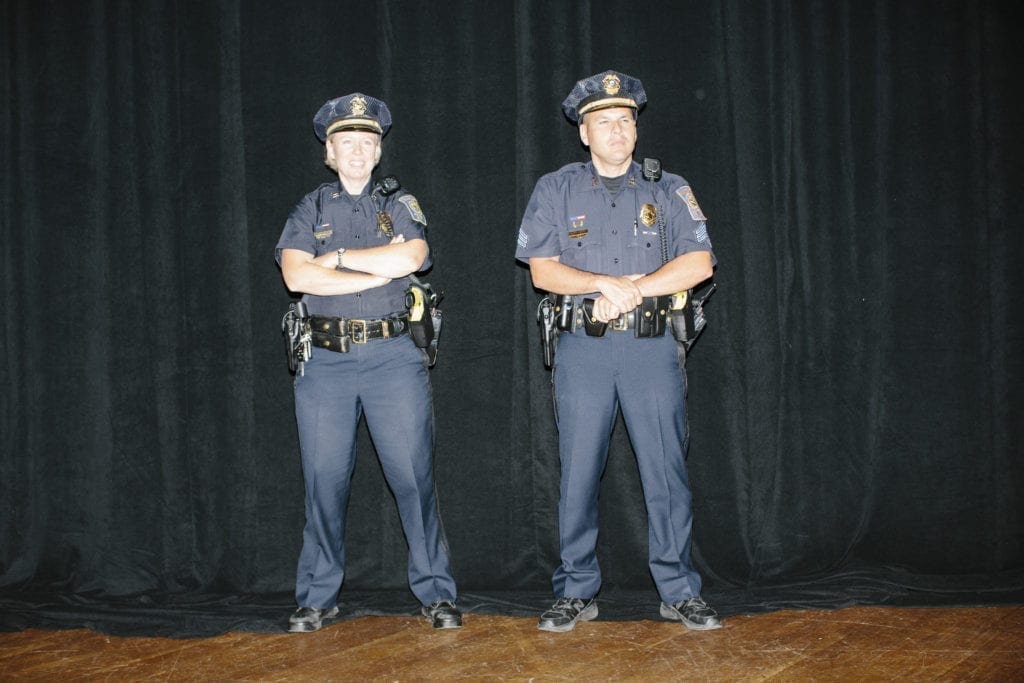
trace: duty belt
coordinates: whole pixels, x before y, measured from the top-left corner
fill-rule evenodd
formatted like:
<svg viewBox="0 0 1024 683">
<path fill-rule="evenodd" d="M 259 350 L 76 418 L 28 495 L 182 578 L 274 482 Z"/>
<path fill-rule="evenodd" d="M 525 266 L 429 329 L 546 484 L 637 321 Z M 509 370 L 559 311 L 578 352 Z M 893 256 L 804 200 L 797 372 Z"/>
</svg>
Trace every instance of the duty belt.
<svg viewBox="0 0 1024 683">
<path fill-rule="evenodd" d="M 363 344 L 371 340 L 393 338 L 409 332 L 408 315 L 366 320 L 346 318 L 318 316 L 310 316 L 310 330 L 314 346 L 337 352 L 348 352 L 350 343 Z"/>
<path fill-rule="evenodd" d="M 596 321 L 592 316 L 593 299 L 583 299 L 576 329 L 580 328 L 579 321 L 588 336 L 603 336 L 607 330 L 618 331 L 632 331 L 636 338 L 661 337 L 665 332 L 668 313 L 669 296 L 658 296 L 656 297 L 645 297 L 637 308 L 622 314 L 606 323 Z"/>
</svg>

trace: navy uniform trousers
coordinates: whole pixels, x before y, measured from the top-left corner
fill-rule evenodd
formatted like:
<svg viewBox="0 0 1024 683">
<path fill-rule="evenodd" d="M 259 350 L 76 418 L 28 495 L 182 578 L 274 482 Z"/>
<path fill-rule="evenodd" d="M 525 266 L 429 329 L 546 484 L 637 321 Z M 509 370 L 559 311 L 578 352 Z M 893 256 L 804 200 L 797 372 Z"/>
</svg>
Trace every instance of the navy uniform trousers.
<svg viewBox="0 0 1024 683">
<path fill-rule="evenodd" d="M 596 552 L 600 479 L 606 465 L 610 436 L 620 406 L 636 457 L 648 514 L 649 566 L 662 601 L 670 605 L 700 594 L 701 578 L 691 565 L 691 496 L 685 464 L 688 437 L 685 408 L 686 380 L 679 368 L 676 343 L 670 332 L 661 337 L 636 339 L 632 330 L 614 331 L 610 327 L 603 337 L 588 337 L 583 330 L 560 334 L 555 360 L 554 381 L 561 468 L 559 515 L 561 565 L 553 575 L 554 596 L 586 599 L 596 596 L 602 582 Z"/>
<path fill-rule="evenodd" d="M 296 597 L 299 607 L 333 608 L 344 577 L 345 552 L 343 538 L 350 482 L 355 460 L 356 431 L 360 415 L 364 415 L 386 479 L 394 495 L 409 548 L 408 578 L 413 594 L 425 605 L 456 598 L 456 587 L 451 573 L 446 542 L 438 513 L 432 468 L 433 418 L 431 390 L 422 351 L 406 336 L 351 345 L 349 353 L 338 353 L 315 348 L 303 374 L 295 377 L 295 402 L 304 479 L 306 521 L 297 571 Z"/>
</svg>

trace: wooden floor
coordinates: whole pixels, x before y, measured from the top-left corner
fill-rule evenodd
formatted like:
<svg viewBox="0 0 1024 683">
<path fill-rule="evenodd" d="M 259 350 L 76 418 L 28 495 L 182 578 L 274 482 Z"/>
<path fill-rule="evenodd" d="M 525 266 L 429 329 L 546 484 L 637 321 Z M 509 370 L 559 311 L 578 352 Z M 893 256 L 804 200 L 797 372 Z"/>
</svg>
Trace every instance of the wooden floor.
<svg viewBox="0 0 1024 683">
<path fill-rule="evenodd" d="M 0 635 L 0 680 L 93 681 L 406 681 L 431 680 L 574 681 L 1024 681 L 1024 606 L 951 609 L 850 608 L 837 611 L 787 611 L 729 618 L 721 631 L 692 633 L 676 623 L 648 621 L 583 623 L 567 634 L 538 632 L 535 619 L 467 614 L 464 629 L 434 632 L 423 620 L 410 617 L 368 617 L 334 623 L 313 634 L 267 634 L 233 633 L 208 639 L 118 638 L 83 630 L 55 631 L 30 630 Z"/>
</svg>

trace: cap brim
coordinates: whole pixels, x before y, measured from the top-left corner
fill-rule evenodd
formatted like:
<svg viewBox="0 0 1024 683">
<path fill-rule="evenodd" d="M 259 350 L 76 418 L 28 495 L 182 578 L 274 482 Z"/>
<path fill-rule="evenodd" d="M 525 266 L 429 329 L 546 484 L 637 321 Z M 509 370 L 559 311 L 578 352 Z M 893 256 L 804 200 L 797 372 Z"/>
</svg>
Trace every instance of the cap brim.
<svg viewBox="0 0 1024 683">
<path fill-rule="evenodd" d="M 637 103 L 631 98 L 616 98 L 603 98 L 584 105 L 578 109 L 578 115 L 581 119 L 587 113 L 602 109 L 616 107 L 627 107 L 636 110 L 638 109 Z"/>
<path fill-rule="evenodd" d="M 326 128 L 325 138 L 336 132 L 343 130 L 360 130 L 372 132 L 379 134 L 383 133 L 382 128 L 378 122 L 372 119 L 351 119 L 344 119 L 336 121 Z"/>
</svg>

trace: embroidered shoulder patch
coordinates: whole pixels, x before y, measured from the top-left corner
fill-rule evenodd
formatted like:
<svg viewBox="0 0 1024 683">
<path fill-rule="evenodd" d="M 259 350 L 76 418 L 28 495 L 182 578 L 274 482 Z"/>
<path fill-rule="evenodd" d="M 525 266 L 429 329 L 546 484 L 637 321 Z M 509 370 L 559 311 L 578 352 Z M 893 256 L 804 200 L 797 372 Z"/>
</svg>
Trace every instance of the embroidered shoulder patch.
<svg viewBox="0 0 1024 683">
<path fill-rule="evenodd" d="M 404 205 L 408 210 L 411 216 L 412 220 L 426 226 L 427 222 L 416 198 L 410 194 L 406 194 L 398 198 L 398 201 Z"/>
<path fill-rule="evenodd" d="M 697 242 L 702 243 L 709 240 L 706 224 L 706 222 L 702 221 L 695 232 L 695 237 Z"/>
<path fill-rule="evenodd" d="M 707 220 L 700 207 L 690 186 L 685 185 L 677 189 L 676 193 L 687 205 L 690 215 L 693 220 Z"/>
</svg>

